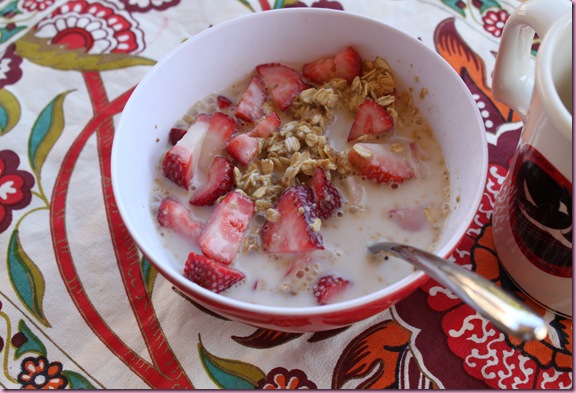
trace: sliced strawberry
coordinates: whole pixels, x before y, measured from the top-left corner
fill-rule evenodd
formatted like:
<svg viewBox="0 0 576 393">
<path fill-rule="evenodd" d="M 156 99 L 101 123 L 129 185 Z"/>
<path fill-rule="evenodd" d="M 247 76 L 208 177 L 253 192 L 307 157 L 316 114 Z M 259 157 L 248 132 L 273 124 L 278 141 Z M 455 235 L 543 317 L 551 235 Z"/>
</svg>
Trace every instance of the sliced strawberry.
<svg viewBox="0 0 576 393">
<path fill-rule="evenodd" d="M 315 84 L 323 84 L 334 78 L 345 78 L 348 83 L 352 83 L 355 77 L 361 75 L 362 69 L 362 61 L 361 57 L 357 51 L 351 47 L 345 47 L 334 56 L 327 57 L 318 59 L 314 61 L 307 63 L 303 66 L 303 76 Z"/>
<path fill-rule="evenodd" d="M 357 171 L 359 175 L 363 176 L 377 183 L 400 183 L 414 177 L 414 171 L 404 156 L 391 150 L 390 146 L 386 144 L 356 143 L 349 152 L 348 157 L 349 162 L 353 169 Z"/>
<path fill-rule="evenodd" d="M 386 109 L 374 101 L 367 98 L 358 108 L 348 137 L 348 141 L 352 141 L 364 135 L 377 135 L 382 134 L 392 129 L 394 125 L 394 121 Z"/>
<path fill-rule="evenodd" d="M 324 305 L 329 303 L 333 301 L 333 298 L 343 292 L 347 288 L 350 283 L 350 281 L 334 274 L 323 276 L 319 278 L 319 279 L 313 287 L 313 295 L 317 300 L 320 305 Z"/>
<path fill-rule="evenodd" d="M 256 71 L 261 78 L 266 88 L 271 95 L 273 99 L 282 111 L 286 110 L 292 103 L 295 98 L 306 88 L 306 84 L 302 80 L 300 74 L 295 70 L 285 65 L 277 63 L 269 63 L 267 64 L 262 64 L 256 67 Z"/>
<path fill-rule="evenodd" d="M 200 155 L 203 140 L 209 128 L 212 117 L 212 115 L 200 114 L 194 123 L 182 138 L 166 153 L 162 163 L 163 172 L 166 177 L 178 185 L 186 189 L 190 187 L 190 182 L 194 175 Z"/>
<path fill-rule="evenodd" d="M 215 208 L 212 212 L 203 230 L 199 240 L 200 248 L 205 255 L 221 263 L 228 264 L 232 263 L 238 252 L 244 236 L 254 212 L 254 202 L 247 197 L 234 191 L 227 194 Z"/>
<path fill-rule="evenodd" d="M 237 129 L 237 124 L 235 119 L 221 112 L 216 112 L 213 116 L 208 130 L 202 144 L 202 149 L 197 169 L 206 174 L 215 156 L 222 153 L 228 142 Z"/>
<path fill-rule="evenodd" d="M 238 270 L 222 264 L 204 256 L 191 252 L 186 260 L 184 268 L 184 276 L 188 279 L 202 287 L 217 293 L 224 291 L 245 278 L 245 274 Z"/>
<path fill-rule="evenodd" d="M 161 202 L 157 215 L 157 221 L 162 226 L 168 228 L 181 235 L 197 243 L 202 230 L 202 223 L 194 219 L 192 211 L 187 207 L 175 199 L 169 198 L 165 198 Z"/>
<path fill-rule="evenodd" d="M 425 213 L 423 207 L 415 207 L 413 208 L 401 208 L 393 209 L 389 211 L 388 216 L 394 222 L 402 229 L 406 231 L 412 232 L 416 232 L 424 229 L 428 225 L 428 221 Z"/>
<path fill-rule="evenodd" d="M 175 145 L 186 133 L 187 131 L 188 130 L 177 127 L 172 127 L 169 133 L 169 141 L 171 145 Z"/>
<path fill-rule="evenodd" d="M 328 179 L 324 171 L 320 167 L 316 167 L 314 170 L 310 185 L 313 192 L 316 204 L 316 212 L 318 217 L 322 219 L 326 219 L 330 217 L 339 210 L 341 209 L 341 197 L 338 190 Z"/>
<path fill-rule="evenodd" d="M 259 149 L 259 143 L 258 139 L 249 135 L 245 133 L 236 136 L 229 142 L 226 149 L 233 159 L 234 159 L 243 165 L 247 166 L 257 154 Z"/>
<path fill-rule="evenodd" d="M 248 132 L 248 135 L 255 137 L 266 138 L 270 136 L 281 124 L 281 120 L 278 114 L 274 112 L 272 112 L 261 120 L 253 129 Z"/>
<path fill-rule="evenodd" d="M 321 264 L 311 260 L 310 253 L 293 253 L 285 255 L 293 257 L 291 265 L 282 278 L 279 288 L 282 292 L 293 294 L 311 290 L 313 285 L 322 273 Z M 290 262 L 290 260 L 286 258 L 286 262 Z"/>
<path fill-rule="evenodd" d="M 303 67 L 303 76 L 313 83 L 319 85 L 321 85 L 329 81 L 335 77 L 336 71 L 336 67 L 333 56 L 327 58 L 323 58 L 307 63 Z"/>
<path fill-rule="evenodd" d="M 217 199 L 226 194 L 234 188 L 234 177 L 233 173 L 234 167 L 227 158 L 220 156 L 216 156 L 213 160 L 207 171 L 207 177 L 206 182 L 199 186 L 192 196 L 189 203 L 196 206 L 211 206 L 215 203 Z"/>
<path fill-rule="evenodd" d="M 232 101 L 226 97 L 221 95 L 219 95 L 216 97 L 217 103 L 217 105 L 220 110 L 223 110 L 229 108 L 233 105 Z"/>
<path fill-rule="evenodd" d="M 279 197 L 274 206 L 274 207 L 280 214 L 279 218 L 276 222 L 266 221 L 261 230 L 262 246 L 265 251 L 273 253 L 279 253 L 302 252 L 324 249 L 322 237 L 320 233 L 313 230 L 312 225 L 317 218 L 315 210 L 313 193 L 311 189 L 308 185 L 303 184 L 298 186 L 289 188 Z"/>
<path fill-rule="evenodd" d="M 341 78 L 346 79 L 348 83 L 352 83 L 352 82 L 356 77 L 361 75 L 362 71 L 362 61 L 361 57 L 357 51 L 351 47 L 346 47 L 336 54 L 334 60 L 336 71 L 335 76 Z"/>
<path fill-rule="evenodd" d="M 242 95 L 236 109 L 235 116 L 245 121 L 252 122 L 261 118 L 264 114 L 263 105 L 267 98 L 267 94 L 262 80 L 258 77 L 253 77 L 246 90 Z"/>
</svg>

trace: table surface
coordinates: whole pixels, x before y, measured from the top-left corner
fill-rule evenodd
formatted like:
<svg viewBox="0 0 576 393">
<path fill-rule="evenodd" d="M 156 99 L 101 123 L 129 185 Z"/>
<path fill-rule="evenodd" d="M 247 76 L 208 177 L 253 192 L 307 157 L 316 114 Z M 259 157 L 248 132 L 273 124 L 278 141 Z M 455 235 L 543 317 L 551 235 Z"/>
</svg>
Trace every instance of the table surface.
<svg viewBox="0 0 576 393">
<path fill-rule="evenodd" d="M 491 212 L 522 128 L 517 116 L 491 97 L 491 75 L 504 22 L 520 0 L 342 0 L 338 1 L 224 0 L 127 0 L 93 1 L 22 0 L 0 2 L 0 254 L 5 261 L 0 268 L 0 348 L 2 388 L 168 389 L 173 388 L 326 388 L 555 389 L 572 388 L 572 322 L 536 307 L 548 322 L 549 334 L 545 340 L 524 342 L 501 333 L 449 291 L 430 280 L 408 298 L 376 316 L 349 327 L 322 333 L 284 333 L 257 328 L 220 318 L 186 300 L 138 253 L 130 238 L 122 235 L 123 224 L 106 215 L 114 206 L 109 173 L 111 141 L 119 116 L 134 87 L 157 61 L 185 39 L 223 21 L 246 14 L 291 6 L 328 7 L 369 16 L 401 29 L 433 48 L 457 70 L 474 96 L 485 122 L 490 159 L 486 191 L 475 219 L 451 259 L 523 297 L 499 268 L 492 237 Z"/>
</svg>

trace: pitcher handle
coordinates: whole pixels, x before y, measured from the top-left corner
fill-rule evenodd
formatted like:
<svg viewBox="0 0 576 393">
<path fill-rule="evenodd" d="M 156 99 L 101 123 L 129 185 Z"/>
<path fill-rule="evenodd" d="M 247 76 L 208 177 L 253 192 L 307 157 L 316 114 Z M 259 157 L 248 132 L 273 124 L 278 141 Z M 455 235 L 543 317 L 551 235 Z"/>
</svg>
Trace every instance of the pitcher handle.
<svg viewBox="0 0 576 393">
<path fill-rule="evenodd" d="M 542 40 L 554 23 L 567 12 L 571 12 L 572 3 L 567 0 L 530 0 L 517 7 L 510 16 L 504 28 L 497 54 L 493 76 L 492 90 L 494 98 L 508 106 L 518 114 L 524 123 L 534 86 L 534 70 L 530 63 L 532 42 L 536 32 Z"/>
</svg>

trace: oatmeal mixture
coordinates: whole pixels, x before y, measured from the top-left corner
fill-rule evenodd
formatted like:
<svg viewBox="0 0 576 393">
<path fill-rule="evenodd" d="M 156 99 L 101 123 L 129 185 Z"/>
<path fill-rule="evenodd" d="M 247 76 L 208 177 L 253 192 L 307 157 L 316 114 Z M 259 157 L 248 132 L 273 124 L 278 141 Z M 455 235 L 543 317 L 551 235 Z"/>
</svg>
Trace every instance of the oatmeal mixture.
<svg viewBox="0 0 576 393">
<path fill-rule="evenodd" d="M 413 104 L 411 91 L 398 92 L 392 70 L 383 58 L 360 60 L 356 74 L 338 73 L 339 55 L 346 60 L 346 72 L 353 66 L 351 48 L 345 48 L 332 59 L 313 61 L 294 74 L 294 68 L 276 64 L 257 66 L 255 74 L 224 91 L 215 93 L 196 103 L 173 127 L 164 157 L 160 157 L 155 188 L 152 193 L 152 214 L 159 219 L 159 230 L 177 265 L 183 266 L 183 274 L 199 285 L 224 295 L 255 303 L 294 306 L 325 304 L 358 297 L 400 280 L 414 270 L 411 266 L 393 257 L 374 257 L 367 252 L 366 245 L 375 241 L 398 241 L 429 249 L 434 249 L 449 210 L 449 176 L 440 147 L 428 122 Z M 195 169 L 191 179 L 181 180 L 182 159 L 175 164 L 171 157 L 187 146 L 190 153 L 198 143 L 202 148 L 186 157 Z M 238 231 L 228 235 L 222 220 L 232 223 Z M 285 91 L 293 95 L 286 104 Z M 215 133 L 216 118 L 222 124 Z M 230 186 L 222 188 L 229 176 Z M 223 173 L 215 181 L 213 173 Z"/>
</svg>

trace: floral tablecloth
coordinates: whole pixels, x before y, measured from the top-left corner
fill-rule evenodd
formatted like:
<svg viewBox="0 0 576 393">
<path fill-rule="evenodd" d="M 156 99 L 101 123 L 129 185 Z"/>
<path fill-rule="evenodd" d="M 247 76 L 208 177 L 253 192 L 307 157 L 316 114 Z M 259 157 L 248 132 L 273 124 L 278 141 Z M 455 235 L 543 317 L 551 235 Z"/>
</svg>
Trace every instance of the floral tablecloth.
<svg viewBox="0 0 576 393">
<path fill-rule="evenodd" d="M 489 147 L 489 174 L 483 201 L 470 228 L 451 258 L 522 297 L 498 266 L 492 237 L 491 212 L 522 128 L 518 117 L 491 97 L 491 76 L 502 28 L 518 0 L 323 0 L 317 1 L 261 0 L 0 0 L 0 254 L 3 262 L 0 268 L 0 388 L 132 389 L 211 388 L 303 388 L 572 389 L 572 322 L 536 307 L 548 322 L 549 334 L 545 340 L 524 342 L 502 333 L 448 291 L 432 280 L 389 310 L 353 326 L 328 332 L 299 334 L 266 330 L 223 319 L 185 299 L 142 257 L 115 214 L 110 178 L 110 152 L 115 125 L 134 87 L 156 61 L 188 37 L 230 18 L 280 7 L 326 7 L 366 15 L 399 28 L 433 48 L 455 68 L 472 92 L 485 121 Z"/>
</svg>

